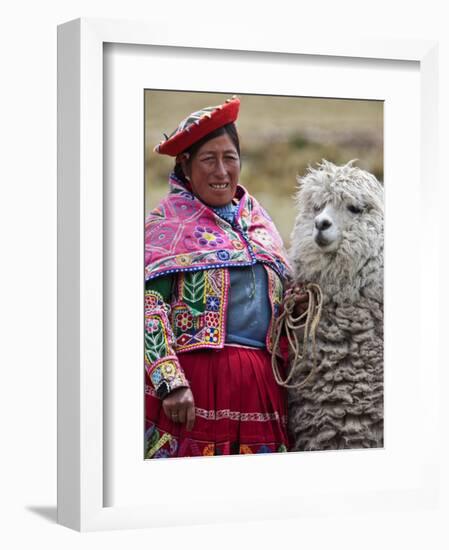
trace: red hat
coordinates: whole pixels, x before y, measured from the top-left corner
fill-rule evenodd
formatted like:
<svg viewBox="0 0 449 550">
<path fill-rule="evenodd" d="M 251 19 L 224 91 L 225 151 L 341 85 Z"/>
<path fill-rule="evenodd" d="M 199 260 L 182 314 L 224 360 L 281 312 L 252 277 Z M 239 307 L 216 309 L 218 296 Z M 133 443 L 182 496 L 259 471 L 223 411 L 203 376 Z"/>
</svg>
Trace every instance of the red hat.
<svg viewBox="0 0 449 550">
<path fill-rule="evenodd" d="M 178 128 L 168 137 L 157 145 L 154 149 L 155 152 L 172 156 L 176 156 L 185 150 L 197 141 L 216 129 L 221 127 L 236 120 L 238 115 L 240 105 L 240 101 L 235 95 L 233 98 L 227 100 L 224 104 L 212 107 L 207 107 L 191 114 L 179 124 Z"/>
</svg>

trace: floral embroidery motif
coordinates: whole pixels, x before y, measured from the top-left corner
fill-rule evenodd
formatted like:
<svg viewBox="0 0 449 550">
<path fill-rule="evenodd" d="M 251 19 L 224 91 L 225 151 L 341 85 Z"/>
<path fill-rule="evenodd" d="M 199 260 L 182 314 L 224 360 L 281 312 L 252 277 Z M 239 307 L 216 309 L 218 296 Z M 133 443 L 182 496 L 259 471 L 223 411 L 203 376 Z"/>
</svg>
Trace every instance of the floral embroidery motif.
<svg viewBox="0 0 449 550">
<path fill-rule="evenodd" d="M 158 330 L 159 326 L 159 324 L 157 320 L 152 318 L 146 320 L 146 330 L 148 333 L 152 333 Z"/>
<path fill-rule="evenodd" d="M 175 258 L 176 263 L 181 266 L 187 266 L 191 265 L 191 260 L 190 256 L 186 255 L 180 255 Z"/>
<path fill-rule="evenodd" d="M 152 382 L 155 385 L 153 386 L 158 386 L 159 384 L 162 380 L 162 374 L 160 369 L 155 369 L 152 373 L 150 377 Z"/>
<path fill-rule="evenodd" d="M 231 243 L 233 247 L 237 250 L 243 250 L 245 248 L 243 244 L 238 240 L 232 240 Z"/>
<path fill-rule="evenodd" d="M 171 205 L 175 213 L 180 215 L 184 217 L 188 217 L 192 215 L 195 211 L 195 206 L 190 197 L 183 197 L 178 195 L 178 196 L 172 199 Z"/>
<path fill-rule="evenodd" d="M 164 378 L 169 380 L 173 378 L 174 377 L 176 373 L 176 369 L 175 365 L 171 362 L 165 361 L 167 362 L 162 363 L 159 368 L 160 368 L 164 377 Z"/>
<path fill-rule="evenodd" d="M 180 328 L 183 332 L 193 327 L 193 316 L 187 312 L 180 312 L 176 317 L 176 326 Z"/>
<path fill-rule="evenodd" d="M 216 296 L 207 296 L 206 299 L 206 309 L 209 311 L 219 311 L 220 305 L 220 298 Z"/>
<path fill-rule="evenodd" d="M 184 387 L 188 385 L 184 375 L 175 362 L 171 360 L 163 360 L 158 362 L 150 372 L 150 380 L 156 389 L 163 382 L 167 383 L 170 389 L 170 391 L 178 387 Z"/>
<path fill-rule="evenodd" d="M 197 226 L 195 229 L 194 235 L 197 239 L 200 245 L 207 245 L 215 247 L 219 244 L 222 245 L 224 241 L 219 232 L 215 231 L 208 227 Z"/>
<path fill-rule="evenodd" d="M 165 304 L 162 296 L 158 292 L 150 290 L 145 291 L 145 312 L 148 313 L 152 310 L 157 307 L 164 307 Z"/>
<path fill-rule="evenodd" d="M 155 314 L 150 317 L 146 317 L 145 322 L 145 326 L 146 328 L 144 337 L 145 339 L 145 355 L 147 360 L 150 364 L 162 357 L 168 354 L 169 350 L 168 334 L 167 333 L 168 327 L 164 324 L 160 315 Z M 151 326 L 151 331 L 147 329 Z"/>
<path fill-rule="evenodd" d="M 212 343 L 216 343 L 218 342 L 219 334 L 219 330 L 216 328 L 212 327 L 208 327 L 205 332 L 205 338 L 206 342 Z"/>
<path fill-rule="evenodd" d="M 219 250 L 217 253 L 217 258 L 222 261 L 226 261 L 230 259 L 230 253 L 226 250 Z"/>
<path fill-rule="evenodd" d="M 153 245 L 159 247 L 168 248 L 173 242 L 175 234 L 176 229 L 169 224 L 165 223 L 160 225 L 157 230 L 154 236 L 152 241 Z"/>
</svg>

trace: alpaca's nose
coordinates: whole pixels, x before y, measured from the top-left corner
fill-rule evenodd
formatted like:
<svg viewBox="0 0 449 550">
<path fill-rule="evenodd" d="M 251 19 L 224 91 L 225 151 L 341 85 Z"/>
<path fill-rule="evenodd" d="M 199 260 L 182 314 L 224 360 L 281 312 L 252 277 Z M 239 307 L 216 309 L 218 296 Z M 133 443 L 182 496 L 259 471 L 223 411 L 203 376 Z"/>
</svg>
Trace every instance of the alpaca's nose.
<svg viewBox="0 0 449 550">
<path fill-rule="evenodd" d="M 315 222 L 315 226 L 317 230 L 322 231 L 323 231 L 329 228 L 332 224 L 330 220 L 326 218 L 322 218 L 320 219 L 316 219 Z"/>
</svg>

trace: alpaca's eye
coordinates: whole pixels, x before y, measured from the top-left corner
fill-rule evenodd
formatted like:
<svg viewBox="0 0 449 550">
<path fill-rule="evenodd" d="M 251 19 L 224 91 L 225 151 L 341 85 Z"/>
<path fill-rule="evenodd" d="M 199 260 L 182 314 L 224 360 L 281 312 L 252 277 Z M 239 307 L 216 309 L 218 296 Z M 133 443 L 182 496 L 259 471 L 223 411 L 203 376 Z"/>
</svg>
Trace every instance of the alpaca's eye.
<svg viewBox="0 0 449 550">
<path fill-rule="evenodd" d="M 324 207 L 320 205 L 316 205 L 316 203 L 313 207 L 313 210 L 316 212 L 318 212 L 322 210 L 323 208 Z"/>
<path fill-rule="evenodd" d="M 347 207 L 350 212 L 356 214 L 358 214 L 362 212 L 362 208 L 360 208 L 354 205 L 348 205 Z"/>
</svg>

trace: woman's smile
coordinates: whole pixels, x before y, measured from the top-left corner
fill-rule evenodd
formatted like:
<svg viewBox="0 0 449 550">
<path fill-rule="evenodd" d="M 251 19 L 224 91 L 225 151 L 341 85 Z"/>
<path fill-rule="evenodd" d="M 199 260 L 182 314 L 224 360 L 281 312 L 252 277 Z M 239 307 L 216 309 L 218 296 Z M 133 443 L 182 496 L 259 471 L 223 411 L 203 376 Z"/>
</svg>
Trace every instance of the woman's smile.
<svg viewBox="0 0 449 550">
<path fill-rule="evenodd" d="M 220 184 L 216 183 L 218 184 L 208 184 L 214 189 L 221 190 L 226 189 L 229 185 L 229 183 Z"/>
</svg>

